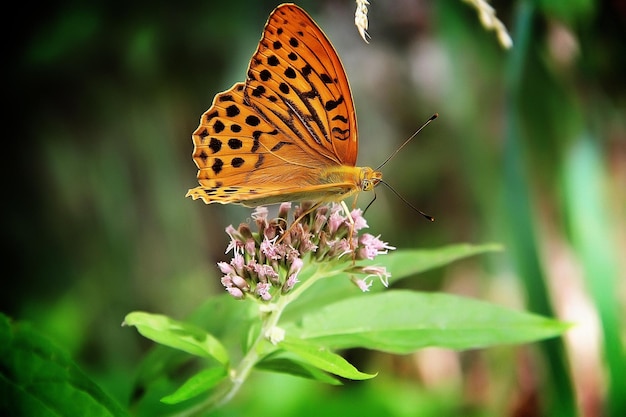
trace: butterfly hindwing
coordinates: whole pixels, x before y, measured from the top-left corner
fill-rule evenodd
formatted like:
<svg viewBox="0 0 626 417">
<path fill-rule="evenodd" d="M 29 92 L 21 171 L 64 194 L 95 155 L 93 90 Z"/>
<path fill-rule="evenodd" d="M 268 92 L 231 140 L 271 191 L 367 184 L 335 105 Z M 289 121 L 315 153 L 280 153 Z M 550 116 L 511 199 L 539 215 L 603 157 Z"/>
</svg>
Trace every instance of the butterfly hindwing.
<svg viewBox="0 0 626 417">
<path fill-rule="evenodd" d="M 300 189 L 320 185 L 320 164 L 311 154 L 306 152 L 293 140 L 260 118 L 255 110 L 245 102 L 243 91 L 245 87 L 243 83 L 237 83 L 231 89 L 217 95 L 211 107 L 201 118 L 200 125 L 193 134 L 194 148 L 193 158 L 199 168 L 198 177 L 201 187 L 211 192 L 205 193 L 189 193 L 194 199 L 201 197 L 205 202 L 236 203 L 245 203 L 246 198 L 241 195 L 245 190 L 256 189 L 257 194 L 269 193 L 280 194 L 281 190 L 287 190 L 296 187 Z M 225 193 L 219 192 L 220 188 L 229 191 Z"/>
<path fill-rule="evenodd" d="M 201 199 L 208 203 L 235 204 L 239 204 L 251 207 L 255 207 L 259 205 L 264 205 L 280 203 L 286 201 L 301 201 L 308 200 L 320 202 L 332 201 L 336 201 L 338 196 L 349 196 L 355 192 L 354 184 L 350 182 L 342 183 L 322 184 L 304 188 L 299 186 L 285 185 L 279 187 L 263 185 L 253 186 L 255 185 L 234 186 L 208 187 L 200 186 L 189 190 L 187 196 L 192 197 L 193 200 Z"/>
</svg>

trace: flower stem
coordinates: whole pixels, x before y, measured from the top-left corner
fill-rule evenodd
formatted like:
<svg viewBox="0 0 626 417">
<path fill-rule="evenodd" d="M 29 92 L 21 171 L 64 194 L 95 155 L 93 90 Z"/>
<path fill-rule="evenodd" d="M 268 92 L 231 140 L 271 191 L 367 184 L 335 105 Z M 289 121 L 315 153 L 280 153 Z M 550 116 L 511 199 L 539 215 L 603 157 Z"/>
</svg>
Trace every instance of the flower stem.
<svg viewBox="0 0 626 417">
<path fill-rule="evenodd" d="M 271 304 L 272 310 L 267 316 L 264 321 L 261 330 L 245 355 L 237 366 L 232 370 L 229 387 L 228 391 L 221 393 L 221 397 L 212 397 L 216 402 L 211 405 L 211 408 L 217 408 L 231 400 L 236 394 L 248 377 L 257 362 L 266 354 L 274 350 L 273 346 L 269 345 L 268 335 L 277 325 L 286 307 L 298 297 L 302 293 L 312 286 L 316 282 L 322 279 L 333 276 L 341 272 L 343 268 L 327 270 L 320 265 L 314 265 L 315 270 L 311 276 L 304 280 L 289 293 L 279 296 L 274 303 Z"/>
</svg>

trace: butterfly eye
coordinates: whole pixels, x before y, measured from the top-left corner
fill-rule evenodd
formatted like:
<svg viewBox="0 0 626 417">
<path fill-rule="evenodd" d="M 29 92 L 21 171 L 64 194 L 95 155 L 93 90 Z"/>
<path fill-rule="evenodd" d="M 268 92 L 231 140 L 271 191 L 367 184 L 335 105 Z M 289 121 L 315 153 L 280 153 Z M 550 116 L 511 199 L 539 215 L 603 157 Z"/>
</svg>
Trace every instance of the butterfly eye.
<svg viewBox="0 0 626 417">
<path fill-rule="evenodd" d="M 376 181 L 368 179 L 364 179 L 362 182 L 362 190 L 365 191 L 370 191 L 377 185 L 378 181 Z"/>
</svg>

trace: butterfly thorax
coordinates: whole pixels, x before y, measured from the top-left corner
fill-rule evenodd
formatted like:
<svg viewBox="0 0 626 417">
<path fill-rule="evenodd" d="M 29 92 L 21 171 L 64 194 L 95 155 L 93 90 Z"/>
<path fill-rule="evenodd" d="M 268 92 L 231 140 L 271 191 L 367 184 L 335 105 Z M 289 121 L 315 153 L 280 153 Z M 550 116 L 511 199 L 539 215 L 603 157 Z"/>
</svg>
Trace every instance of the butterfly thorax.
<svg viewBox="0 0 626 417">
<path fill-rule="evenodd" d="M 336 184 L 344 184 L 344 191 L 338 199 L 342 199 L 361 191 L 370 191 L 382 180 L 382 173 L 369 167 L 356 167 L 343 165 L 341 166 L 333 166 L 325 168 L 321 173 L 320 177 L 321 183 Z"/>
</svg>

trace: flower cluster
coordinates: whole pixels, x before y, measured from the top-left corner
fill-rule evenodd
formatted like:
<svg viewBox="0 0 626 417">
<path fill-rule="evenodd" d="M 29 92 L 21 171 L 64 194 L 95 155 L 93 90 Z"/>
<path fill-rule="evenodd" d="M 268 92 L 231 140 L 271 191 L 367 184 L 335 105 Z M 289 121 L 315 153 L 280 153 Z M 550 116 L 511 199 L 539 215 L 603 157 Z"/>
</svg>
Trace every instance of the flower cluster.
<svg viewBox="0 0 626 417">
<path fill-rule="evenodd" d="M 359 234 L 360 230 L 368 227 L 360 209 L 356 209 L 348 214 L 343 214 L 342 205 L 336 204 L 315 207 L 305 204 L 296 207 L 293 211 L 294 221 L 288 222 L 291 203 L 282 203 L 275 219 L 268 219 L 269 211 L 264 207 L 258 207 L 251 215 L 257 229 L 254 233 L 248 223 L 243 223 L 236 229 L 231 225 L 225 229 L 231 240 L 225 253 L 232 251 L 233 257 L 230 263 L 219 261 L 218 266 L 224 275 L 220 281 L 233 297 L 240 299 L 252 295 L 263 301 L 270 301 L 277 293 L 287 294 L 299 281 L 298 276 L 306 265 L 330 262 L 346 266 L 341 270 L 355 274 L 365 274 L 364 278 L 358 279 L 353 276 L 353 281 L 362 291 L 367 291 L 371 285 L 371 278 L 378 277 L 385 286 L 390 275 L 383 267 L 355 265 L 357 260 L 372 259 L 395 248 L 384 242 L 378 237 L 367 233 Z"/>
</svg>

